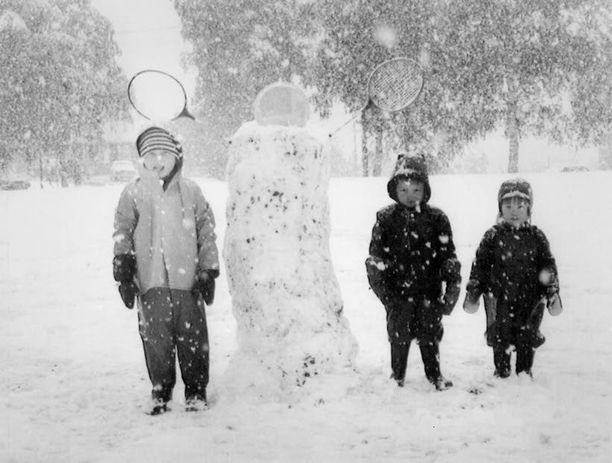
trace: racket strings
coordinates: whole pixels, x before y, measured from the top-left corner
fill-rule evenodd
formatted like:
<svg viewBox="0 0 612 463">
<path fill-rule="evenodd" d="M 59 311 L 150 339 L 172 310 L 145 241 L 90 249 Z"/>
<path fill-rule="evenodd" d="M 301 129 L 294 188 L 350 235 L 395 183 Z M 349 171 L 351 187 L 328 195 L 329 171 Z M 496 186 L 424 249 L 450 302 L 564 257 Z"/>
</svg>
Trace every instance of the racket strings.
<svg viewBox="0 0 612 463">
<path fill-rule="evenodd" d="M 373 71 L 368 84 L 368 91 L 370 98 L 374 104 L 384 110 L 391 111 L 397 111 L 406 107 L 417 98 L 422 88 L 423 82 L 422 74 L 419 66 L 414 61 L 405 58 L 386 61 Z"/>
<path fill-rule="evenodd" d="M 146 70 L 140 72 L 133 76 L 128 85 L 128 99 L 136 111 L 144 117 L 150 120 L 171 120 L 182 114 L 185 110 L 187 101 L 186 93 L 181 83 L 171 75 L 162 71 L 154 70 Z"/>
</svg>

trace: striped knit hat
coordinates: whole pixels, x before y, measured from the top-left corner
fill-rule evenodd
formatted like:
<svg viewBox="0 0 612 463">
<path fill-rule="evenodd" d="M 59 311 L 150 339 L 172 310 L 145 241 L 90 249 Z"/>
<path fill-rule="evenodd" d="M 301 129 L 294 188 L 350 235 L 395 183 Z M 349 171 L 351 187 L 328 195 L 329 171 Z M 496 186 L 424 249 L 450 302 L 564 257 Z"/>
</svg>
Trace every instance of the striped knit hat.
<svg viewBox="0 0 612 463">
<path fill-rule="evenodd" d="M 145 156 L 154 150 L 162 150 L 170 152 L 179 160 L 182 158 L 182 147 L 179 141 L 168 131 L 159 127 L 149 127 L 139 135 L 136 141 L 136 147 L 140 157 L 144 157 Z"/>
</svg>

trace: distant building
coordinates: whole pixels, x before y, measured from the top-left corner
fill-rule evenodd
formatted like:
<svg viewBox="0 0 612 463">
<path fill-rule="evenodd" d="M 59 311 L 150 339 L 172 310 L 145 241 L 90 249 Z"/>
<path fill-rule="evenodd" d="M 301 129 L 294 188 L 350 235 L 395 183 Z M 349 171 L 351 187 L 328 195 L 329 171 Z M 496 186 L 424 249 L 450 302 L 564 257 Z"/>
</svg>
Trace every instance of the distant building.
<svg viewBox="0 0 612 463">
<path fill-rule="evenodd" d="M 103 137 L 105 146 L 103 147 L 100 160 L 106 167 L 116 160 L 128 160 L 133 158 L 135 153 L 135 134 L 134 123 L 131 121 L 113 121 L 105 125 L 103 130 L 104 132 Z"/>
</svg>

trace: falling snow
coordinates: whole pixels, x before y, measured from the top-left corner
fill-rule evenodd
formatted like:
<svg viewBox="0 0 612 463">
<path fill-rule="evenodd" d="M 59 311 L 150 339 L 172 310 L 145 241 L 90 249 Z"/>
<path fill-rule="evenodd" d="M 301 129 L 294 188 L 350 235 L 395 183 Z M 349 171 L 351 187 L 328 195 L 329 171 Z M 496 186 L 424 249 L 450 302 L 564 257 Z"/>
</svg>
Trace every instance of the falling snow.
<svg viewBox="0 0 612 463">
<path fill-rule="evenodd" d="M 151 390 L 142 356 L 138 314 L 123 307 L 112 278 L 112 221 L 121 185 L 82 186 L 85 179 L 103 163 L 102 132 L 125 111 L 125 76 L 117 65 L 118 50 L 111 24 L 83 1 L 4 1 L 0 10 L 0 123 L 0 181 L 14 169 L 71 183 L 72 189 L 33 186 L 27 191 L 0 191 L 0 368 L 4 395 L 0 410 L 0 462 L 101 462 L 202 461 L 263 462 L 306 461 L 373 462 L 607 461 L 612 453 L 610 385 L 612 381 L 612 265 L 610 172 L 526 174 L 535 191 L 534 223 L 545 231 L 558 262 L 565 312 L 557 318 L 546 315 L 541 329 L 548 339 L 536 355 L 533 381 L 525 376 L 494 379 L 491 353 L 483 337 L 486 322 L 483 309 L 470 317 L 458 308 L 446 320 L 440 361 L 455 387 L 439 394 L 424 380 L 420 356 L 410 353 L 406 386 L 399 390 L 390 378 L 385 311 L 368 287 L 363 265 L 375 212 L 388 203 L 385 178 L 335 178 L 329 182 L 329 170 L 311 176 L 308 165 L 285 161 L 292 156 L 328 156 L 316 145 L 281 136 L 282 161 L 270 163 L 262 158 L 270 147 L 269 134 L 249 133 L 239 142 L 258 153 L 250 166 L 230 156 L 230 182 L 198 178 L 218 220 L 218 241 L 230 243 L 217 287 L 215 305 L 206 308 L 211 345 L 210 410 L 185 414 L 181 390 L 176 390 L 170 413 L 156 419 L 143 414 Z M 485 133 L 505 132 L 507 119 L 521 123 L 518 132 L 549 135 L 577 162 L 577 142 L 595 142 L 609 127 L 609 13 L 581 11 L 556 8 L 562 3 L 483 2 L 480 9 L 468 2 L 403 2 L 424 11 L 396 10 L 388 17 L 373 8 L 380 2 L 295 2 L 301 7 L 334 13 L 316 19 L 316 38 L 299 37 L 302 27 L 276 29 L 259 26 L 260 15 L 291 13 L 278 2 L 247 2 L 240 12 L 223 1 L 175 0 L 183 9 L 183 32 L 192 45 L 184 60 L 197 66 L 206 124 L 190 161 L 213 165 L 222 179 L 228 149 L 225 138 L 251 108 L 253 89 L 287 77 L 302 78 L 319 99 L 343 100 L 349 108 L 363 104 L 368 73 L 387 56 L 416 56 L 428 75 L 423 96 L 405 115 L 403 131 L 426 148 L 457 148 Z M 487 164 L 487 156 L 475 149 L 446 166 L 447 172 L 480 172 L 484 175 L 432 175 L 432 203 L 448 213 L 465 281 L 478 242 L 497 214 L 496 190 L 505 176 L 490 174 L 507 168 Z M 360 133 L 346 132 L 332 142 L 357 157 Z M 342 154 L 335 158 L 335 169 L 355 172 L 362 167 Z M 457 8 L 458 16 L 428 15 L 430 5 Z M 401 140 L 383 136 L 384 155 L 393 157 Z M 521 165 L 549 169 L 552 156 L 538 163 L 521 155 Z M 298 16 L 298 24 L 308 30 L 307 16 Z M 182 228 L 194 231 L 195 223 L 185 219 Z M 494 146 L 507 162 L 507 147 Z M 523 13 L 504 17 L 506 9 Z M 350 368 L 334 368 L 341 359 Z M 385 113 L 385 124 L 398 121 Z M 196 16 L 197 2 L 205 13 Z"/>
</svg>

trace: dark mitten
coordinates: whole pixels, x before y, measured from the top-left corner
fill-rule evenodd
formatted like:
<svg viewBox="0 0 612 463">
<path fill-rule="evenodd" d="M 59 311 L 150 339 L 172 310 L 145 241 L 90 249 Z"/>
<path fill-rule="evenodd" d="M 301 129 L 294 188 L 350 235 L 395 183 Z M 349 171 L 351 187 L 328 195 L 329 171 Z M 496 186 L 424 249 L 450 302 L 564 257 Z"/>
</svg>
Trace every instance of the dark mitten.
<svg viewBox="0 0 612 463">
<path fill-rule="evenodd" d="M 215 281 L 214 277 L 215 275 L 208 271 L 201 271 L 197 277 L 196 284 L 196 288 L 201 294 L 206 305 L 210 306 L 214 303 L 215 287 Z"/>
<path fill-rule="evenodd" d="M 136 257 L 132 254 L 121 254 L 115 256 L 113 260 L 113 274 L 115 281 L 119 282 L 123 282 L 132 281 L 136 273 Z"/>
<path fill-rule="evenodd" d="M 460 283 L 456 284 L 447 284 L 444 296 L 443 297 L 443 304 L 442 313 L 445 315 L 450 315 L 452 312 L 458 300 L 460 293 Z"/>
<path fill-rule="evenodd" d="M 391 303 L 393 299 L 391 292 L 388 287 L 388 269 L 380 257 L 369 256 L 365 262 L 368 281 L 372 290 L 378 298 L 385 306 Z"/>
<path fill-rule="evenodd" d="M 442 263 L 440 275 L 442 280 L 446 281 L 449 285 L 451 284 L 455 284 L 459 285 L 461 282 L 461 265 L 459 261 L 455 258 L 451 258 L 446 260 Z"/>
<path fill-rule="evenodd" d="M 452 258 L 443 262 L 441 269 L 441 279 L 446 282 L 446 288 L 442 300 L 443 304 L 442 311 L 443 315 L 450 315 L 452 312 L 459 298 L 461 281 L 461 264 L 456 258 Z"/>
<path fill-rule="evenodd" d="M 554 283 L 549 285 L 545 287 L 545 293 L 546 297 L 550 299 L 558 295 L 559 291 L 559 287 L 558 283 Z"/>
<path fill-rule="evenodd" d="M 138 288 L 133 281 L 123 281 L 119 286 L 119 292 L 123 302 L 127 308 L 132 309 L 134 306 L 135 299 L 138 293 Z"/>
<path fill-rule="evenodd" d="M 554 297 L 559 291 L 559 285 L 558 278 L 555 271 L 549 268 L 545 268 L 540 272 L 539 277 L 539 281 L 541 285 L 543 295 L 549 298 Z"/>
</svg>

